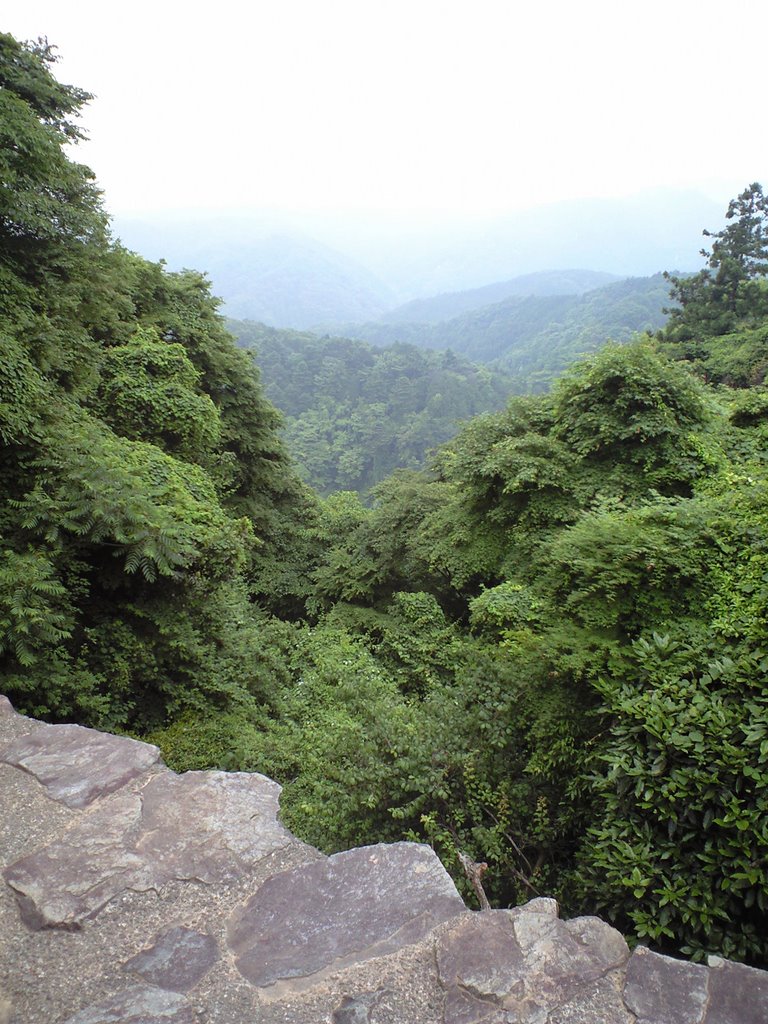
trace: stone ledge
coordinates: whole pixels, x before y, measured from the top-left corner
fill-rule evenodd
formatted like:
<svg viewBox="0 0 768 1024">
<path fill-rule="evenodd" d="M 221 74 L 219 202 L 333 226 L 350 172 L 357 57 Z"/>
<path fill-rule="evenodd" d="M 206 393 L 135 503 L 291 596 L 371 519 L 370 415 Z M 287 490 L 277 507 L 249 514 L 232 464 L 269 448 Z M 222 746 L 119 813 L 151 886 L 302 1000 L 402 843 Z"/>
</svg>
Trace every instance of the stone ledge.
<svg viewBox="0 0 768 1024">
<path fill-rule="evenodd" d="M 329 1024 L 663 1024 L 768 1024 L 768 974 L 714 957 L 709 966 L 691 965 L 638 948 L 631 954 L 617 931 L 595 917 L 560 921 L 555 900 L 541 898 L 515 910 L 468 912 L 432 850 L 411 842 L 374 846 L 324 857 L 290 835 L 278 821 L 279 786 L 259 774 L 198 772 L 178 776 L 159 763 L 157 748 L 75 726 L 49 726 L 17 716 L 8 701 L 0 696 L 0 758 L 8 785 L 0 793 L 0 816 L 8 839 L 26 798 L 31 799 L 30 819 L 10 847 L 0 892 L 0 1024 Z"/>
</svg>

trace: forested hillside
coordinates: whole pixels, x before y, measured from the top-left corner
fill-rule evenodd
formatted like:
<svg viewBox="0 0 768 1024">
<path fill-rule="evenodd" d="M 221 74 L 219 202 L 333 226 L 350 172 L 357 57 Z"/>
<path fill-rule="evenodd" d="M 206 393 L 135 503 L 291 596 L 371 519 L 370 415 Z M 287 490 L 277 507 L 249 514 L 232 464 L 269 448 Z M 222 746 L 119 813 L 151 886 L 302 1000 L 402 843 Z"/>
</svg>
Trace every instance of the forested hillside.
<svg viewBox="0 0 768 1024">
<path fill-rule="evenodd" d="M 321 500 L 299 482 L 277 434 L 279 415 L 265 398 L 254 362 L 227 334 L 203 276 L 191 271 L 172 274 L 112 243 L 91 174 L 64 154 L 86 93 L 56 81 L 47 44 L 25 45 L 0 34 L 0 477 L 0 687 L 23 713 L 132 732 L 158 742 L 172 767 L 260 770 L 283 783 L 282 815 L 293 831 L 327 851 L 369 841 L 412 837 L 431 842 L 463 886 L 458 852 L 489 865 L 485 879 L 491 902 L 504 907 L 537 894 L 557 896 L 566 912 L 599 912 L 642 943 L 699 957 L 710 951 L 764 965 L 768 960 L 768 467 L 767 463 L 768 203 L 757 183 L 732 202 L 724 229 L 711 236 L 704 271 L 668 282 L 678 309 L 657 339 L 604 349 L 571 367 L 548 394 L 513 398 L 503 410 L 473 419 L 439 450 L 427 472 L 400 470 L 377 485 L 370 509 L 348 491 Z"/>
<path fill-rule="evenodd" d="M 578 295 L 617 280 L 616 276 L 601 271 L 577 270 L 565 270 L 543 271 L 524 275 L 508 280 L 465 291 L 445 293 L 427 298 L 413 300 L 383 314 L 378 320 L 382 323 L 394 324 L 439 323 L 464 313 L 498 303 L 512 297 Z"/>
<path fill-rule="evenodd" d="M 457 423 L 480 413 L 500 409 L 514 389 L 515 381 L 506 374 L 479 367 L 450 352 L 427 352 L 402 343 L 382 349 L 347 339 L 272 329 L 252 322 L 228 321 L 227 326 L 240 345 L 254 350 L 268 397 L 285 415 L 285 441 L 303 479 L 324 496 L 337 489 L 365 492 L 397 468 L 425 469 L 427 453 L 456 434 Z"/>
<path fill-rule="evenodd" d="M 439 323 L 395 323 L 379 322 L 346 327 L 351 336 L 382 345 L 402 341 L 421 347 L 451 350 L 475 362 L 490 363 L 518 377 L 517 392 L 522 393 L 545 389 L 574 360 L 597 349 L 608 340 L 625 341 L 640 332 L 658 330 L 666 321 L 665 308 L 670 305 L 669 288 L 661 273 L 649 278 L 630 278 L 577 294 L 515 296 Z"/>
</svg>

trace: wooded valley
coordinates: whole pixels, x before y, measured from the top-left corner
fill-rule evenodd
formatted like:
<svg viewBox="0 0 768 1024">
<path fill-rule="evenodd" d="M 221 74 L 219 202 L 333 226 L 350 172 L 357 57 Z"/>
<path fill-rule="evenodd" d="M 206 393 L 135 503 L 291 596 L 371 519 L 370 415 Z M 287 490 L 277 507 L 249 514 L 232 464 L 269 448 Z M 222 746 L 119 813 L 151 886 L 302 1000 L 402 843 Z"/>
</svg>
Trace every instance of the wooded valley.
<svg viewBox="0 0 768 1024">
<path fill-rule="evenodd" d="M 725 228 L 706 237 L 706 267 L 695 275 L 654 278 L 636 292 L 621 280 L 602 287 L 651 315 L 642 295 L 669 293 L 670 320 L 623 344 L 599 344 L 589 325 L 595 291 L 567 298 L 559 328 L 538 324 L 535 356 L 493 355 L 503 373 L 469 364 L 491 351 L 427 352 L 400 335 L 390 349 L 245 325 L 236 346 L 202 272 L 171 272 L 115 243 L 92 174 L 68 155 L 86 92 L 56 81 L 51 48 L 0 35 L 0 688 L 24 714 L 136 735 L 159 744 L 170 767 L 257 770 L 283 783 L 282 818 L 295 833 L 326 851 L 409 836 L 432 844 L 472 901 L 457 854 L 488 863 L 487 892 L 494 906 L 514 905 L 538 894 L 557 896 L 565 913 L 595 912 L 653 948 L 700 958 L 710 951 L 765 966 L 768 957 L 768 200 L 756 182 L 730 203 Z M 535 314 L 535 301 L 508 298 L 510 323 Z M 364 381 L 355 405 L 340 388 Z"/>
</svg>

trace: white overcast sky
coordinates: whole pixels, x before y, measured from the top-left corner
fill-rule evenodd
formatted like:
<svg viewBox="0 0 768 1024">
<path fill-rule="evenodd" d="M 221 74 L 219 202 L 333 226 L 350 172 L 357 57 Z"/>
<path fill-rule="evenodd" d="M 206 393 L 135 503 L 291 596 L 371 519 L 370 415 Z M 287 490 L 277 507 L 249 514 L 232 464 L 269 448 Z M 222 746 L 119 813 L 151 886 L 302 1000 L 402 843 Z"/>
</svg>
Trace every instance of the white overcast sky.
<svg viewBox="0 0 768 1024">
<path fill-rule="evenodd" d="M 724 201 L 753 179 L 768 183 L 768 149 L 764 105 L 768 4 L 763 0 L 642 0 L 541 0 L 524 4 L 513 0 L 260 0 L 240 4 L 225 0 L 131 0 L 2 0 L 0 28 L 24 39 L 44 35 L 60 49 L 57 76 L 96 94 L 83 120 L 90 137 L 77 156 L 95 170 L 110 212 L 118 214 L 180 209 L 252 209 L 484 215 L 567 198 L 622 195 L 654 187 L 691 187 Z"/>
</svg>

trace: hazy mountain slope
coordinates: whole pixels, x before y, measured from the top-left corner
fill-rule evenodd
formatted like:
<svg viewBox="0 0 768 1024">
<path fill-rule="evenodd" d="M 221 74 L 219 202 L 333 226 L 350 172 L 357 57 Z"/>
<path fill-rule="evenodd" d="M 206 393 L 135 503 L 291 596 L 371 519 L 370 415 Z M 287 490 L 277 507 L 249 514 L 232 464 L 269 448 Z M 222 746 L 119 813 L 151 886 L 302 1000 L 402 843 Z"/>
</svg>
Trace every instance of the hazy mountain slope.
<svg viewBox="0 0 768 1024">
<path fill-rule="evenodd" d="M 555 377 L 584 354 L 595 351 L 608 341 L 625 342 L 639 332 L 659 330 L 667 322 L 667 315 L 663 309 L 670 307 L 669 286 L 661 273 L 650 277 L 619 281 L 576 298 L 560 319 L 552 319 L 548 325 L 534 335 L 511 342 L 493 364 L 514 374 L 524 386 L 524 390 L 536 391 L 548 386 Z"/>
<path fill-rule="evenodd" d="M 449 292 L 423 299 L 415 299 L 384 314 L 379 320 L 383 323 L 399 324 L 416 323 L 439 323 L 467 312 L 500 302 L 512 297 L 545 296 L 580 294 L 617 280 L 616 275 L 598 271 L 576 269 L 543 271 L 519 276 L 510 280 L 498 282 L 474 289 L 457 292 Z"/>
<path fill-rule="evenodd" d="M 375 318 L 397 301 L 395 294 L 363 266 L 328 246 L 308 237 L 293 233 L 265 233 L 261 227 L 244 224 L 237 228 L 224 220 L 221 224 L 158 224 L 127 221 L 119 224 L 122 241 L 129 247 L 158 259 L 165 259 L 172 270 L 191 265 L 204 268 L 211 279 L 213 292 L 222 298 L 224 312 L 234 317 L 255 319 L 273 325 L 302 329 L 321 322 Z"/>
<path fill-rule="evenodd" d="M 651 275 L 661 268 L 698 269 L 701 265 L 702 226 L 716 231 L 723 221 L 723 203 L 684 189 L 655 189 L 624 197 L 562 201 L 470 223 L 447 222 L 429 225 L 403 223 L 375 231 L 376 225 L 329 224 L 318 236 L 352 256 L 407 299 L 472 288 L 555 267 L 584 267 L 609 271 L 622 277 Z"/>
<path fill-rule="evenodd" d="M 700 266 L 701 225 L 715 229 L 722 220 L 721 207 L 702 196 L 685 191 L 661 190 L 618 199 L 582 200 L 551 204 L 484 221 L 419 223 L 413 216 L 400 219 L 346 214 L 271 216 L 250 212 L 234 213 L 196 212 L 145 218 L 115 218 L 115 230 L 126 246 L 151 259 L 166 259 L 171 269 L 194 266 L 209 272 L 215 294 L 223 297 L 227 314 L 300 329 L 329 323 L 337 334 L 341 323 L 375 320 L 389 310 L 400 321 L 409 314 L 395 308 L 408 300 L 488 287 L 492 290 L 480 305 L 499 301 L 512 293 L 494 292 L 489 284 L 562 267 L 596 268 L 620 276 L 652 274 L 661 267 L 694 270 Z M 478 305 L 474 296 L 470 305 L 416 313 L 413 319 L 448 319 Z M 571 282 L 557 291 L 573 293 Z"/>
<path fill-rule="evenodd" d="M 667 320 L 663 310 L 669 303 L 669 286 L 660 273 L 651 277 L 619 281 L 580 295 L 514 297 L 438 324 L 366 324 L 350 330 L 357 337 L 382 345 L 401 341 L 425 348 L 450 349 L 476 362 L 487 363 L 493 362 L 521 377 L 518 390 L 527 390 L 529 374 L 534 374 L 536 386 L 556 375 L 581 353 L 594 350 L 609 339 L 624 341 L 639 331 L 659 329 Z"/>
</svg>

